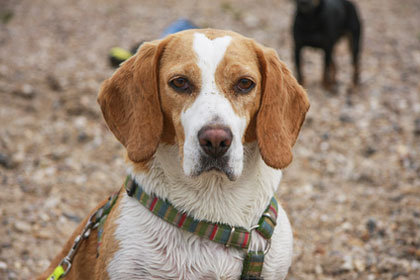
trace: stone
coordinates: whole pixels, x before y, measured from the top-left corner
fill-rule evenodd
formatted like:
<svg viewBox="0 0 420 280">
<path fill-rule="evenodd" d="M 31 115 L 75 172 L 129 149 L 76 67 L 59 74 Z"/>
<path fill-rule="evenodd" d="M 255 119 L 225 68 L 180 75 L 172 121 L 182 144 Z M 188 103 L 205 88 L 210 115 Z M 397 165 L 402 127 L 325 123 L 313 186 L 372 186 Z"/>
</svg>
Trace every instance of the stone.
<svg viewBox="0 0 420 280">
<path fill-rule="evenodd" d="M 21 221 L 19 220 L 14 223 L 14 227 L 17 231 L 25 233 L 26 232 L 30 232 L 32 228 L 30 224 L 24 221 Z"/>
<path fill-rule="evenodd" d="M 8 266 L 7 263 L 6 263 L 2 261 L 0 261 L 0 271 L 4 271 L 7 270 Z"/>
<path fill-rule="evenodd" d="M 414 122 L 414 130 L 413 132 L 415 136 L 420 136 L 420 118 L 417 118 Z"/>
<path fill-rule="evenodd" d="M 12 160 L 11 157 L 4 153 L 1 153 L 0 151 L 0 166 L 2 166 L 8 169 L 11 169 L 15 167 L 15 165 Z"/>
<path fill-rule="evenodd" d="M 23 85 L 18 86 L 14 91 L 13 93 L 23 98 L 28 99 L 33 99 L 36 95 L 35 91 L 31 85 L 27 84 L 23 84 Z"/>
<path fill-rule="evenodd" d="M 361 259 L 358 259 L 358 258 L 354 260 L 353 263 L 357 271 L 362 272 L 364 272 L 366 270 L 366 266 L 365 262 Z"/>
<path fill-rule="evenodd" d="M 377 226 L 376 224 L 376 220 L 372 218 L 368 218 L 370 219 L 366 222 L 366 227 L 370 234 L 372 234 L 375 230 Z"/>
<path fill-rule="evenodd" d="M 319 264 L 318 263 L 315 267 L 315 272 L 318 276 L 319 275 L 323 274 L 323 270 L 321 265 Z"/>
<path fill-rule="evenodd" d="M 342 271 L 352 271 L 354 269 L 352 256 L 348 255 L 345 255 L 343 258 L 343 263 L 341 267 Z"/>
</svg>

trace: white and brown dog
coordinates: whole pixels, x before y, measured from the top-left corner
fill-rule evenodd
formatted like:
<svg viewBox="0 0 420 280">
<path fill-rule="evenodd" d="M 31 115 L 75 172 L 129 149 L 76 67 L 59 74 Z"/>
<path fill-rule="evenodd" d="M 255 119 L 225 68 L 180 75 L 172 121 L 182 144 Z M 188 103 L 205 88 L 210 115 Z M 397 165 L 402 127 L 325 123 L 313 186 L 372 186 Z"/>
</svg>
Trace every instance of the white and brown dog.
<svg viewBox="0 0 420 280">
<path fill-rule="evenodd" d="M 309 106 L 307 95 L 274 51 L 234 32 L 206 29 L 180 32 L 158 41 L 143 44 L 136 55 L 121 65 L 112 77 L 104 82 L 98 98 L 105 119 L 110 129 L 127 150 L 129 175 L 149 193 L 170 202 L 173 206 L 198 220 L 224 224 L 249 229 L 257 223 L 278 188 L 282 175 L 281 170 L 292 161 L 291 149 L 295 142 Z M 72 266 L 64 279 L 239 279 L 246 252 L 219 244 L 180 229 L 160 219 L 122 189 L 104 225 L 100 248 L 97 256 L 97 230 L 93 229 L 91 234 L 82 242 L 72 261 Z M 286 214 L 279 205 L 277 224 L 271 239 L 271 249 L 266 253 L 262 274 L 263 279 L 284 279 L 291 264 L 293 236 Z M 48 269 L 38 278 L 45 280 L 70 250 L 77 235 L 81 233 L 88 219 L 86 218 Z M 254 250 L 265 246 L 265 240 L 253 231 L 249 248 Z"/>
</svg>

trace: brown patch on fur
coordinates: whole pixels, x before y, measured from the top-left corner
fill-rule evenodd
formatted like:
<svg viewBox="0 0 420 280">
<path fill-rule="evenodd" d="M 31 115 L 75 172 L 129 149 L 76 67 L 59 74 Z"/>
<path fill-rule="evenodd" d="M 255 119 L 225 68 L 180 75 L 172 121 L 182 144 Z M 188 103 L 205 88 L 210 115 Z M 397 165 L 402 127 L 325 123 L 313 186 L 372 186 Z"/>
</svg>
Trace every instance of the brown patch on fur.
<svg viewBox="0 0 420 280">
<path fill-rule="evenodd" d="M 116 137 L 126 148 L 130 159 L 135 162 L 140 162 L 149 159 L 155 152 L 161 138 L 163 127 L 163 117 L 161 111 L 158 93 L 158 84 L 159 64 L 160 56 L 164 49 L 166 40 L 143 44 L 135 56 L 134 56 L 127 61 L 116 71 L 112 77 L 104 82 L 100 91 L 98 98 L 99 103 L 105 119 L 110 129 Z"/>
<path fill-rule="evenodd" d="M 282 169 L 288 166 L 293 158 L 291 150 L 296 140 L 306 114 L 309 108 L 309 103 L 307 95 L 304 89 L 300 86 L 287 68 L 279 59 L 275 51 L 257 44 L 255 47 L 260 62 L 261 72 L 263 77 L 261 105 L 257 116 L 256 131 L 259 146 L 262 157 L 266 164 L 274 168 Z"/>
<path fill-rule="evenodd" d="M 96 250 L 97 246 L 97 230 L 92 230 L 92 231 L 89 237 L 80 243 L 80 246 L 73 260 L 71 269 L 64 279 L 105 279 L 96 276 L 95 270 L 99 271 L 102 269 L 106 272 L 106 267 L 100 267 L 96 269 L 95 268 L 98 264 L 97 254 Z M 51 274 L 61 261 L 69 252 L 77 235 L 80 235 L 89 218 L 96 210 L 105 205 L 108 200 L 108 198 L 97 205 L 97 207 L 90 212 L 85 219 L 81 222 L 65 244 L 62 250 L 53 260 L 48 268 L 36 279 L 39 280 L 45 280 Z M 121 197 L 120 195 L 116 203 L 116 204 L 109 215 L 117 218 L 119 211 L 114 211 L 119 207 L 117 206 Z M 111 254 L 118 249 L 118 245 L 114 241 L 113 246 L 117 247 L 113 249 L 107 247 L 107 249 L 100 249 L 105 252 L 111 249 Z M 107 222 L 105 228 L 109 227 L 112 232 L 112 220 L 115 218 L 108 218 Z M 108 251 L 102 258 L 106 258 L 106 255 L 111 256 Z M 106 235 L 109 240 L 111 235 L 110 233 Z M 106 242 L 103 238 L 103 244 Z M 124 189 L 121 189 L 120 194 Z"/>
<path fill-rule="evenodd" d="M 254 142 L 257 141 L 256 126 L 256 115 L 254 115 L 249 123 L 245 133 L 245 142 L 248 143 Z"/>
</svg>

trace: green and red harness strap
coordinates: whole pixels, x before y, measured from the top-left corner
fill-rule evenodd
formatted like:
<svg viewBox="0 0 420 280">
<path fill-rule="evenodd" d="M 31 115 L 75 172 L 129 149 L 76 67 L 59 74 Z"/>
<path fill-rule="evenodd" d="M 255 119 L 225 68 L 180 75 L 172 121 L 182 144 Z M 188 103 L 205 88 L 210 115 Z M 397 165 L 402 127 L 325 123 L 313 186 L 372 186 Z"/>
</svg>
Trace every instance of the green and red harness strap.
<svg viewBox="0 0 420 280">
<path fill-rule="evenodd" d="M 68 253 L 54 270 L 52 274 L 46 280 L 58 280 L 64 277 L 70 270 L 72 263 L 74 257 L 82 241 L 89 237 L 92 229 L 98 228 L 97 239 L 98 237 L 97 250 L 97 255 L 98 257 L 103 231 L 104 225 L 109 213 L 117 200 L 119 192 L 117 192 L 110 196 L 107 202 L 100 208 L 91 215 L 83 229 L 81 233 L 76 237 L 70 250 Z"/>
<path fill-rule="evenodd" d="M 185 213 L 179 211 L 166 200 L 164 200 L 154 195 L 145 193 L 141 186 L 129 176 L 126 177 L 125 188 L 128 195 L 138 200 L 139 202 L 153 213 L 167 222 L 177 227 L 189 232 L 223 245 L 247 251 L 244 261 L 241 279 L 260 279 L 264 261 L 264 257 L 270 247 L 271 237 L 277 222 L 278 205 L 277 200 L 273 197 L 257 225 L 253 226 L 250 230 L 240 227 L 233 227 L 225 224 L 208 222 L 209 221 L 197 220 Z M 267 242 L 267 248 L 263 251 L 248 251 L 252 230 L 256 230 Z"/>
</svg>

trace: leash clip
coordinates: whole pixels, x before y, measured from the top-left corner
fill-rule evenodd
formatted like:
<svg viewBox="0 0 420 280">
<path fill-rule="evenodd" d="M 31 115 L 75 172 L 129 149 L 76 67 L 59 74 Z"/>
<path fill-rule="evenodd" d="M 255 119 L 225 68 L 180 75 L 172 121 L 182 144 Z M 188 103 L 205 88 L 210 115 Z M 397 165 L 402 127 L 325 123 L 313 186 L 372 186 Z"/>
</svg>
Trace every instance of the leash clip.
<svg viewBox="0 0 420 280">
<path fill-rule="evenodd" d="M 62 273 L 60 277 L 60 278 L 63 277 L 70 271 L 72 264 L 73 259 L 79 247 L 81 242 L 89 237 L 91 232 L 91 228 L 94 226 L 92 220 L 94 216 L 95 216 L 97 212 L 94 213 L 94 214 L 90 216 L 84 228 L 83 229 L 81 234 L 77 235 L 70 250 L 67 255 L 63 258 L 59 265 L 65 269 Z"/>
<path fill-rule="evenodd" d="M 62 267 L 66 267 L 65 270 L 61 276 L 62 277 L 63 277 L 70 271 L 72 264 L 71 265 L 71 260 L 69 260 L 67 256 L 60 262 L 60 264 Z"/>
</svg>

